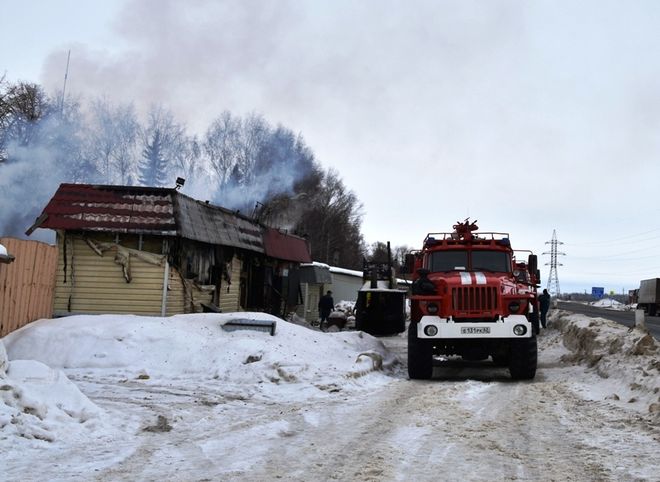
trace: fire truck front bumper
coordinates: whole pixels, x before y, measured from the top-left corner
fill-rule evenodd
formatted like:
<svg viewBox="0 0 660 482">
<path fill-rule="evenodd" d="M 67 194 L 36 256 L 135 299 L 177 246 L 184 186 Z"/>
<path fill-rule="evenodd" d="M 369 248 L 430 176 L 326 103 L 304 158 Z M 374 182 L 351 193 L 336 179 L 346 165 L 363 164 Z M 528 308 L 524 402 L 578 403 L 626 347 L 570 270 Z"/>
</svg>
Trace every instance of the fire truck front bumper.
<svg viewBox="0 0 660 482">
<path fill-rule="evenodd" d="M 463 322 L 458 323 L 454 322 L 452 318 L 443 318 L 436 316 L 427 316 L 422 317 L 420 321 L 417 325 L 417 337 L 423 339 L 461 339 L 494 338 L 530 338 L 533 333 L 532 325 L 524 315 L 510 315 L 506 317 L 501 317 L 497 322 L 481 322 L 477 323 Z"/>
</svg>

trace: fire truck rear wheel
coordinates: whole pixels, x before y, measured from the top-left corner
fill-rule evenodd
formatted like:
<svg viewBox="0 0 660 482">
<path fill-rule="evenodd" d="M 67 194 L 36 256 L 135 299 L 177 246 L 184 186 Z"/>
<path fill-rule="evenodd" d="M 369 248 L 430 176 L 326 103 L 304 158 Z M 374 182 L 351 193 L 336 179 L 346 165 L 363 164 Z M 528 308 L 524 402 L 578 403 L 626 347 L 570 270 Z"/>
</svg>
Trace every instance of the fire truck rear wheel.
<svg viewBox="0 0 660 482">
<path fill-rule="evenodd" d="M 410 323 L 408 330 L 408 373 L 410 379 L 428 379 L 432 378 L 433 370 L 433 346 L 430 340 L 419 339 L 417 336 L 417 323 Z"/>
<path fill-rule="evenodd" d="M 515 340 L 511 342 L 511 353 L 509 363 L 509 369 L 512 379 L 519 380 L 534 379 L 537 367 L 537 340 L 534 335 L 531 338 Z"/>
</svg>

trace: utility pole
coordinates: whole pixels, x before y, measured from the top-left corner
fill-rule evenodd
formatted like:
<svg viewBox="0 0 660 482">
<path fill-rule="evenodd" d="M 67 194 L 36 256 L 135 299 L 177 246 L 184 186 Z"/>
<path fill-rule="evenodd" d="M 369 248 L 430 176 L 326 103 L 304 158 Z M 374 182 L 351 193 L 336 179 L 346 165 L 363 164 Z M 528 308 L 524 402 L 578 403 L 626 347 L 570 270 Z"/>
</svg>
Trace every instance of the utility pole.
<svg viewBox="0 0 660 482">
<path fill-rule="evenodd" d="M 550 265 L 550 271 L 548 279 L 547 288 L 551 295 L 557 297 L 561 294 L 557 270 L 557 266 L 564 266 L 560 263 L 558 263 L 557 256 L 563 256 L 566 254 L 557 250 L 558 245 L 565 244 L 557 240 L 556 231 L 554 229 L 551 241 L 544 242 L 546 244 L 550 244 L 551 248 L 549 252 L 544 252 L 543 255 L 549 254 L 551 258 L 549 263 L 545 263 L 545 265 Z"/>
<path fill-rule="evenodd" d="M 68 77 L 69 66 L 70 60 L 70 55 L 71 51 L 69 50 L 68 52 L 66 68 L 65 72 L 63 88 L 62 92 L 62 96 L 60 110 L 60 115 L 62 115 L 63 111 L 65 94 L 66 90 L 66 85 Z"/>
</svg>

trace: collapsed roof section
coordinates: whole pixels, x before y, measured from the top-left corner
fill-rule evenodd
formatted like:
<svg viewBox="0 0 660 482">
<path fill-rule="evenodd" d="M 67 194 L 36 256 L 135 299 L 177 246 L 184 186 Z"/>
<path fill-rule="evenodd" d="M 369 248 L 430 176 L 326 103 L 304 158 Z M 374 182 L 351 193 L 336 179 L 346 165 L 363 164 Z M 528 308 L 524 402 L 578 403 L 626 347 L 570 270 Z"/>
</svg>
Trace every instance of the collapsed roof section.
<svg viewBox="0 0 660 482">
<path fill-rule="evenodd" d="M 57 191 L 27 234 L 38 228 L 116 233 L 124 233 L 178 237 L 210 244 L 234 247 L 264 254 L 273 258 L 297 262 L 312 262 L 307 240 L 262 225 L 247 217 L 224 208 L 196 200 L 180 193 L 176 189 L 135 186 L 72 184 L 61 184 Z"/>
</svg>

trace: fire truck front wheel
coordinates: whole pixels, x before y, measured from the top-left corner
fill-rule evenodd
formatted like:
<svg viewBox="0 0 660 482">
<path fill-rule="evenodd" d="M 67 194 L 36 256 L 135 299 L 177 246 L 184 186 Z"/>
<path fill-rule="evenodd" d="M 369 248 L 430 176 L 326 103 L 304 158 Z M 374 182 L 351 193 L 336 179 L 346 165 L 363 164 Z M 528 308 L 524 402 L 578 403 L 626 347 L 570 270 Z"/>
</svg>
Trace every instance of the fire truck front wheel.
<svg viewBox="0 0 660 482">
<path fill-rule="evenodd" d="M 408 373 L 410 379 L 428 379 L 432 378 L 433 368 L 433 346 L 430 340 L 419 339 L 417 336 L 417 323 L 410 323 L 408 331 Z"/>
<path fill-rule="evenodd" d="M 512 379 L 518 380 L 531 379 L 535 377 L 537 366 L 537 340 L 535 336 L 529 338 L 513 340 L 511 344 L 511 349 L 509 363 L 509 369 Z"/>
<path fill-rule="evenodd" d="M 533 334 L 537 336 L 540 332 L 539 312 L 535 311 L 534 312 L 529 314 L 528 317 L 528 321 L 532 324 L 533 330 Z"/>
</svg>

